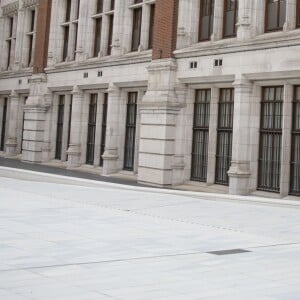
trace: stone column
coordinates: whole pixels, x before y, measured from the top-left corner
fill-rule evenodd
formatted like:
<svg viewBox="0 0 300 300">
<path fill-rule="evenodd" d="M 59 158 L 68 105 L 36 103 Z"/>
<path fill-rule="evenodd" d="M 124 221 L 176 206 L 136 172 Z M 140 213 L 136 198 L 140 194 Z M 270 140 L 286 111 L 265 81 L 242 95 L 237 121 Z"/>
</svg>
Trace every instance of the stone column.
<svg viewBox="0 0 300 300">
<path fill-rule="evenodd" d="M 52 123 L 53 103 L 53 94 L 49 93 L 44 96 L 45 100 L 45 104 L 48 109 L 46 113 L 45 119 L 44 136 L 42 151 L 42 160 L 45 161 L 49 161 L 51 158 L 51 154 L 50 156 L 51 150 L 51 145 Z"/>
<path fill-rule="evenodd" d="M 73 96 L 72 109 L 71 124 L 70 139 L 70 143 L 69 147 L 67 151 L 68 159 L 67 165 L 71 168 L 79 167 L 81 164 L 81 154 L 82 150 L 81 148 L 82 140 L 81 142 L 82 130 L 82 108 L 83 104 L 84 96 L 83 92 L 76 85 L 72 92 Z"/>
<path fill-rule="evenodd" d="M 224 4 L 224 0 L 215 0 L 214 18 L 213 25 L 214 28 L 213 33 L 211 39 L 212 41 L 216 41 L 222 39 L 223 33 L 223 20 Z"/>
<path fill-rule="evenodd" d="M 295 0 L 287 0 L 286 3 L 286 21 L 284 26 L 284 30 L 287 31 L 292 30 L 296 28 L 296 23 L 297 5 L 297 1 Z"/>
<path fill-rule="evenodd" d="M 2 129 L 3 120 L 3 116 L 4 102 L 4 98 L 1 94 L 0 96 L 0 148 L 1 146 L 1 141 L 2 133 L 3 127 Z"/>
<path fill-rule="evenodd" d="M 210 111 L 209 132 L 208 157 L 207 181 L 208 186 L 209 185 L 213 185 L 215 182 L 216 157 L 217 141 L 217 137 L 218 115 L 218 111 L 219 93 L 219 89 L 213 87 L 211 90 L 211 98 Z"/>
<path fill-rule="evenodd" d="M 175 153 L 176 127 L 177 121 L 177 117 L 183 105 L 178 100 L 175 90 L 176 78 L 176 72 L 177 68 L 175 60 L 171 59 L 154 60 L 148 68 L 149 75 L 148 88 L 147 92 L 143 99 L 141 107 L 141 125 L 138 181 L 140 182 L 162 186 L 172 186 L 173 161 Z"/>
<path fill-rule="evenodd" d="M 239 195 L 245 195 L 249 194 L 249 179 L 251 175 L 250 162 L 250 136 L 251 116 L 249 112 L 251 111 L 251 96 L 253 85 L 247 80 L 243 78 L 237 78 L 233 85 L 235 89 L 234 98 L 234 112 L 233 131 L 232 154 L 232 160 L 230 170 L 227 172 L 230 178 L 229 193 Z"/>
<path fill-rule="evenodd" d="M 237 39 L 241 41 L 247 40 L 251 38 L 252 34 L 252 30 L 251 26 L 252 22 L 252 9 L 253 1 L 243 0 L 245 1 L 239 1 L 238 15 L 237 32 Z"/>
<path fill-rule="evenodd" d="M 106 142 L 105 151 L 103 155 L 103 175 L 107 175 L 115 173 L 119 170 L 119 166 L 118 161 L 120 153 L 119 152 L 119 146 L 120 134 L 119 130 L 120 98 L 121 94 L 119 88 L 112 84 L 111 84 L 108 90 L 108 102 L 107 121 L 106 138 Z"/>
<path fill-rule="evenodd" d="M 280 188 L 280 193 L 281 197 L 285 197 L 289 194 L 290 184 L 290 179 L 291 145 L 292 120 L 293 111 L 292 113 L 293 105 L 293 85 L 285 84 L 284 89 L 283 117 L 282 122 L 282 142 L 281 165 Z"/>
<path fill-rule="evenodd" d="M 35 162 L 43 162 L 43 155 L 44 137 L 46 114 L 50 106 L 45 95 L 48 95 L 46 75 L 44 74 L 36 74 L 31 77 L 30 94 L 25 104 L 24 111 L 24 139 L 22 155 L 22 160 L 26 161 Z"/>
<path fill-rule="evenodd" d="M 8 127 L 6 145 L 6 153 L 9 155 L 16 155 L 17 153 L 17 142 L 18 130 L 17 126 L 18 122 L 19 100 L 19 95 L 15 92 L 13 91 L 9 97 L 9 106 L 10 104 L 9 114 Z"/>
</svg>

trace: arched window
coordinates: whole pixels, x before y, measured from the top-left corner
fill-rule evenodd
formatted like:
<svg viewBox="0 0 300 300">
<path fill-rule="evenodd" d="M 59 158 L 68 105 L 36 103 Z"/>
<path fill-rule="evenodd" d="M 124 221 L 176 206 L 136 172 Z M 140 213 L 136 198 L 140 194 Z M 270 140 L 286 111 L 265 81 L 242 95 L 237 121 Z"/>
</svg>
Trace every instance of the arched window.
<svg viewBox="0 0 300 300">
<path fill-rule="evenodd" d="M 265 27 L 265 31 L 267 32 L 279 30 L 282 30 L 284 24 L 286 20 L 286 0 L 266 0 L 266 12 Z"/>
</svg>

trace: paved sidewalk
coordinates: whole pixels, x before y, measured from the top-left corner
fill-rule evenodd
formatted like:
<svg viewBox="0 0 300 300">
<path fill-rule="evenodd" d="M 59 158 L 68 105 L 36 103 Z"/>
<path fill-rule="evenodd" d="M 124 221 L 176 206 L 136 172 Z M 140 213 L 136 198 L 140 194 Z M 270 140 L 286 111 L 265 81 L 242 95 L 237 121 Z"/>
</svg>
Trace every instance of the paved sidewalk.
<svg viewBox="0 0 300 300">
<path fill-rule="evenodd" d="M 252 299 L 296 299 L 300 299 L 300 210 L 296 208 L 234 202 L 200 200 L 186 196 L 120 189 L 113 185 L 90 187 L 52 183 L 23 181 L 18 179 L 0 177 L 0 299 L 92 299 L 141 300 Z"/>
</svg>

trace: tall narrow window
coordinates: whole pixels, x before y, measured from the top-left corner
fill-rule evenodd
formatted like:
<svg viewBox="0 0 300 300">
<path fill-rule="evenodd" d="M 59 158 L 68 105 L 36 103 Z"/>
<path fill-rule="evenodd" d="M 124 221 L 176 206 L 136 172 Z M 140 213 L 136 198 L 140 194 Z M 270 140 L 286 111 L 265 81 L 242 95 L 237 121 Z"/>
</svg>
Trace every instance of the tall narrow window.
<svg viewBox="0 0 300 300">
<path fill-rule="evenodd" d="M 6 127 L 7 113 L 8 99 L 6 98 L 4 98 L 3 109 L 2 116 L 1 133 L 0 151 L 4 151 L 5 143 Z"/>
<path fill-rule="evenodd" d="M 200 5 L 200 12 L 199 33 L 199 41 L 203 41 L 210 40 L 210 38 L 213 32 L 214 12 L 214 4 L 215 0 L 201 0 Z"/>
<path fill-rule="evenodd" d="M 223 31 L 223 36 L 224 38 L 237 36 L 236 35 L 236 25 L 238 17 L 238 0 L 224 0 L 224 12 Z"/>
<path fill-rule="evenodd" d="M 110 9 L 110 10 L 114 10 L 115 8 L 115 0 L 111 0 Z"/>
<path fill-rule="evenodd" d="M 91 94 L 89 109 L 88 129 L 87 140 L 86 162 L 86 164 L 94 165 L 94 160 L 95 140 L 96 127 L 97 111 L 97 101 L 98 95 L 96 94 Z"/>
<path fill-rule="evenodd" d="M 108 95 L 106 92 L 104 95 L 104 98 L 102 110 L 102 122 L 101 133 L 101 137 L 100 162 L 100 166 L 103 166 L 103 160 L 102 155 L 104 154 L 105 148 L 106 137 L 107 119 L 108 99 Z"/>
<path fill-rule="evenodd" d="M 29 13 L 31 13 L 30 24 L 29 32 L 27 33 L 28 43 L 28 51 L 27 66 L 31 66 L 33 57 L 33 45 L 34 41 L 35 27 L 35 10 L 33 10 Z"/>
<path fill-rule="evenodd" d="M 137 99 L 138 93 L 136 92 L 130 92 L 128 95 L 127 111 L 126 124 L 125 147 L 124 156 L 124 170 L 133 171 L 134 167 L 135 142 L 136 126 L 137 104 Z"/>
<path fill-rule="evenodd" d="M 14 38 L 13 34 L 14 30 L 14 17 L 9 17 L 9 35 L 7 39 L 6 38 L 7 46 L 7 68 L 8 70 L 11 64 L 12 48 L 12 43 Z"/>
<path fill-rule="evenodd" d="M 133 51 L 137 51 L 139 47 L 140 43 L 141 35 L 142 14 L 142 7 L 140 7 L 133 10 L 133 22 L 132 35 L 132 39 L 131 50 Z"/>
<path fill-rule="evenodd" d="M 66 0 L 66 9 L 65 22 L 66 22 L 70 21 L 71 11 L 71 6 L 72 0 Z"/>
<path fill-rule="evenodd" d="M 216 168 L 216 177 L 215 181 L 217 184 L 228 185 L 229 183 L 229 178 L 227 173 L 230 167 L 232 155 L 232 139 L 233 123 L 234 101 L 234 90 L 230 88 L 226 89 L 221 89 L 220 92 L 219 110 L 218 115 L 217 143 Z"/>
<path fill-rule="evenodd" d="M 208 88 L 204 90 L 198 90 L 196 93 L 196 100 L 194 106 L 194 115 L 193 138 L 192 155 L 191 176 L 191 180 L 206 182 L 207 178 L 208 149 L 209 131 L 210 107 L 211 92 Z"/>
<path fill-rule="evenodd" d="M 59 160 L 61 159 L 62 151 L 63 134 L 64 116 L 65 97 L 66 96 L 62 95 L 60 96 L 59 97 L 58 111 L 57 122 L 56 141 L 55 159 Z"/>
<path fill-rule="evenodd" d="M 97 14 L 104 12 L 103 11 L 103 0 L 97 0 L 96 13 Z"/>
<path fill-rule="evenodd" d="M 101 40 L 102 22 L 102 18 L 96 18 L 95 21 L 95 30 L 94 47 L 94 57 L 97 57 L 99 54 L 101 47 Z"/>
<path fill-rule="evenodd" d="M 21 145 L 21 154 L 23 151 L 23 146 L 24 136 L 24 132 L 25 116 L 25 112 L 24 108 L 26 104 L 26 102 L 28 98 L 28 96 L 24 97 L 24 102 L 23 113 L 22 128 Z"/>
<path fill-rule="evenodd" d="M 297 5 L 296 9 L 297 7 L 296 16 L 296 25 L 299 29 L 300 25 L 300 0 L 297 0 Z"/>
<path fill-rule="evenodd" d="M 284 24 L 286 20 L 286 0 L 266 0 L 266 11 L 265 30 L 266 32 L 280 30 L 282 30 Z"/>
<path fill-rule="evenodd" d="M 68 125 L 68 133 L 67 148 L 69 148 L 70 144 L 71 131 L 72 117 L 73 100 L 73 99 L 72 95 L 71 97 L 69 107 Z"/>
<path fill-rule="evenodd" d="M 295 91 L 293 107 L 293 117 L 292 136 L 292 140 L 291 163 L 290 186 L 290 194 L 300 196 L 300 86 L 296 86 L 298 87 L 295 87 Z"/>
<path fill-rule="evenodd" d="M 114 15 L 109 15 L 109 25 L 108 38 L 107 55 L 111 55 L 112 46 L 113 30 Z"/>
<path fill-rule="evenodd" d="M 277 87 L 265 87 L 263 90 L 263 95 L 261 111 L 260 145 L 259 158 L 258 189 L 266 191 L 279 192 L 280 188 L 281 155 L 282 139 L 282 119 L 283 97 L 283 89 L 282 85 Z"/>
<path fill-rule="evenodd" d="M 155 22 L 155 4 L 152 4 L 150 7 L 150 16 L 149 29 L 149 33 L 148 48 L 151 49 L 152 49 L 153 45 L 154 26 Z"/>
<path fill-rule="evenodd" d="M 63 61 L 66 61 L 68 56 L 69 40 L 69 26 L 64 26 L 64 36 L 63 53 Z"/>
</svg>

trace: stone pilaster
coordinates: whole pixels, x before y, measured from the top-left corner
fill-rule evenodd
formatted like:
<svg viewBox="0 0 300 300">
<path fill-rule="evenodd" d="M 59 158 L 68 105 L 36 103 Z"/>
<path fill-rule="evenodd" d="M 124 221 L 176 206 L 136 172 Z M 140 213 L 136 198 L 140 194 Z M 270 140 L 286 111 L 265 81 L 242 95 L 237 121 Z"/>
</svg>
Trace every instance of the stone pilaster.
<svg viewBox="0 0 300 300">
<path fill-rule="evenodd" d="M 252 22 L 251 18 L 252 14 L 252 9 L 253 1 L 239 1 L 237 30 L 237 36 L 238 40 L 242 41 L 250 39 L 252 35 L 252 30 L 251 26 Z"/>
<path fill-rule="evenodd" d="M 235 89 L 234 100 L 234 112 L 233 131 L 232 154 L 232 160 L 230 169 L 228 172 L 230 179 L 229 192 L 230 194 L 245 195 L 249 194 L 249 180 L 251 175 L 250 162 L 250 124 L 251 116 L 249 112 L 251 111 L 251 95 L 253 86 L 250 82 L 243 78 L 238 78 L 233 84 Z"/>
<path fill-rule="evenodd" d="M 10 104 L 9 113 L 8 130 L 6 144 L 6 151 L 7 155 L 15 155 L 17 154 L 17 150 L 18 142 L 17 144 L 18 130 L 18 121 L 19 101 L 19 96 L 17 93 L 13 91 L 9 97 L 9 106 Z"/>
<path fill-rule="evenodd" d="M 106 142 L 105 151 L 103 155 L 103 175 L 107 175 L 115 173 L 119 170 L 119 166 L 118 162 L 119 158 L 119 142 L 120 138 L 119 127 L 119 120 L 120 98 L 120 89 L 115 86 L 116 85 L 111 84 L 108 90 L 108 104 L 107 119 Z"/>
<path fill-rule="evenodd" d="M 67 163 L 69 168 L 79 167 L 81 164 L 81 155 L 82 151 L 81 147 L 82 143 L 81 139 L 82 133 L 82 108 L 83 104 L 84 96 L 83 92 L 76 85 L 72 92 L 73 96 L 71 121 L 70 142 L 69 147 L 67 151 L 68 159 Z"/>
<path fill-rule="evenodd" d="M 30 89 L 30 94 L 26 102 L 24 109 L 24 138 L 22 156 L 22 160 L 26 161 L 35 162 L 42 162 L 43 158 L 44 136 L 46 115 L 48 111 L 50 106 L 47 88 L 47 80 L 45 74 L 37 74 L 32 76 L 31 80 Z"/>
<path fill-rule="evenodd" d="M 172 185 L 173 165 L 175 152 L 176 130 L 177 118 L 183 105 L 179 102 L 175 91 L 177 66 L 173 59 L 154 60 L 148 68 L 149 74 L 148 89 L 143 99 L 140 111 L 141 115 L 141 123 L 140 146 L 139 160 L 138 179 L 139 182 L 161 186 L 167 186 Z"/>
<path fill-rule="evenodd" d="M 284 197 L 289 194 L 290 184 L 289 186 L 290 180 L 291 144 L 292 121 L 293 115 L 293 85 L 285 84 L 284 89 L 283 117 L 282 122 L 282 141 L 281 164 L 280 188 L 280 197 Z"/>
<path fill-rule="evenodd" d="M 51 154 L 50 156 L 51 150 L 51 136 L 52 130 L 51 125 L 52 121 L 53 105 L 53 94 L 49 93 L 44 96 L 45 100 L 45 104 L 48 108 L 45 119 L 44 136 L 44 141 L 42 149 L 43 155 L 42 153 L 43 161 L 49 161 L 51 158 Z"/>
</svg>

